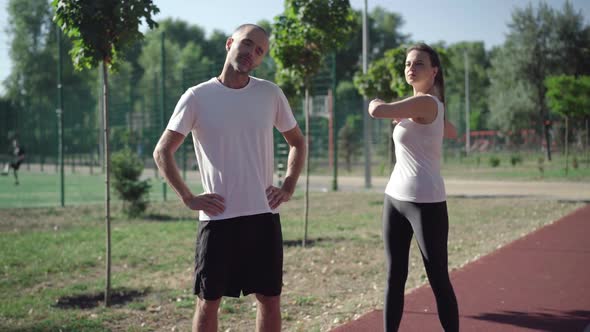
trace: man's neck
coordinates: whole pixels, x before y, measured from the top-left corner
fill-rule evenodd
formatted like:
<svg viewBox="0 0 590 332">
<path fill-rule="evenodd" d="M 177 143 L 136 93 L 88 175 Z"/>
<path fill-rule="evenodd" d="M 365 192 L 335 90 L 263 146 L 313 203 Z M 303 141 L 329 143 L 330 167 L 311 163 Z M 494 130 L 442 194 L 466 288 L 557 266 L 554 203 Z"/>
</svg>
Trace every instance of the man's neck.
<svg viewBox="0 0 590 332">
<path fill-rule="evenodd" d="M 224 86 L 234 89 L 240 89 L 245 87 L 249 82 L 250 78 L 248 73 L 239 73 L 234 70 L 229 66 L 224 68 L 222 72 L 217 78 Z"/>
</svg>

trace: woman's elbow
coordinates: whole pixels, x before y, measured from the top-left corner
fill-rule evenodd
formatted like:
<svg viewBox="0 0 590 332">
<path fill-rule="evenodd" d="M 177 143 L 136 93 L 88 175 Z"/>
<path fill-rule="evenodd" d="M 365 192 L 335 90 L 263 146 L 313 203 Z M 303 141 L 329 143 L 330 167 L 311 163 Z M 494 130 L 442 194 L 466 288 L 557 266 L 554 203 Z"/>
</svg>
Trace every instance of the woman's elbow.
<svg viewBox="0 0 590 332">
<path fill-rule="evenodd" d="M 369 107 L 368 112 L 371 118 L 379 118 L 379 113 L 377 107 Z"/>
</svg>

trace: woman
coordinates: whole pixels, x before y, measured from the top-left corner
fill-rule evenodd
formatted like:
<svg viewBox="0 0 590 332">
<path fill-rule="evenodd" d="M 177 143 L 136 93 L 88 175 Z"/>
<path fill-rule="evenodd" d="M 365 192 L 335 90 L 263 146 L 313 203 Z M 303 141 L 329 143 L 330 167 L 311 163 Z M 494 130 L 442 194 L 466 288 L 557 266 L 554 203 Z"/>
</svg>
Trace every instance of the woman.
<svg viewBox="0 0 590 332">
<path fill-rule="evenodd" d="M 445 331 L 458 331 L 459 325 L 457 301 L 449 278 L 447 253 L 448 219 L 444 183 L 440 173 L 440 164 L 443 136 L 454 136 L 456 132 L 453 126 L 445 121 L 444 96 L 444 79 L 439 57 L 435 50 L 425 44 L 418 44 L 408 49 L 406 55 L 405 74 L 406 80 L 413 88 L 413 96 L 399 101 L 388 103 L 378 99 L 371 101 L 368 111 L 372 117 L 392 119 L 398 123 L 393 132 L 397 162 L 385 190 L 383 217 L 384 236 L 388 273 L 385 295 L 384 319 L 386 332 L 396 331 L 399 327 L 403 310 L 405 284 L 408 272 L 408 261 L 411 239 L 415 233 L 421 252 L 428 278 L 436 299 L 439 317 Z"/>
</svg>

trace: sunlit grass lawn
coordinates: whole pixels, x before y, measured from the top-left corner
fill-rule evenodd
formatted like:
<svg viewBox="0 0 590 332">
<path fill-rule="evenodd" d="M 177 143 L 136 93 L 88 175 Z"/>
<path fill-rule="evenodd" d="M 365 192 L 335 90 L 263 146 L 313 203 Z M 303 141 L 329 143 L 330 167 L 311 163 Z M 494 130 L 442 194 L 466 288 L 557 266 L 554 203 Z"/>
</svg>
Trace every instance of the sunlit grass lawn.
<svg viewBox="0 0 590 332">
<path fill-rule="evenodd" d="M 586 181 L 590 182 L 590 165 L 586 159 L 584 154 L 580 153 L 569 156 L 566 173 L 566 158 L 561 154 L 554 154 L 551 161 L 544 160 L 544 154 L 538 153 L 517 153 L 499 152 L 497 153 L 473 153 L 466 157 L 459 158 L 455 156 L 446 158 L 443 163 L 442 170 L 443 176 L 450 178 L 461 178 L 511 180 L 560 181 Z M 498 166 L 492 166 L 491 160 L 496 157 L 499 162 Z M 576 156 L 576 163 L 572 162 Z"/>
<path fill-rule="evenodd" d="M 513 153 L 507 152 L 487 153 L 473 153 L 468 156 L 462 156 L 458 153 L 447 151 L 441 165 L 442 176 L 448 179 L 457 178 L 463 179 L 486 180 L 543 181 L 585 181 L 590 183 L 590 164 L 583 153 L 576 154 L 577 164 L 574 168 L 573 155 L 569 157 L 567 175 L 565 170 L 566 166 L 566 160 L 564 156 L 558 153 L 553 155 L 552 161 L 545 161 L 543 153 Z M 355 176 L 364 177 L 364 170 L 363 155 L 357 155 L 349 172 L 344 162 L 340 159 L 338 174 L 345 176 Z M 371 176 L 390 177 L 392 166 L 380 155 L 376 155 L 372 161 Z M 327 161 L 312 161 L 312 169 L 314 174 L 333 175 L 333 170 L 327 167 Z M 490 161 L 493 157 L 498 158 L 499 163 L 496 167 L 492 166 Z M 521 158 L 519 163 L 512 164 L 513 157 Z M 540 158 L 544 159 L 542 163 L 538 163 Z"/>
<path fill-rule="evenodd" d="M 101 204 L 74 205 L 63 208 L 0 208 L 0 291 L 3 297 L 0 303 L 0 331 L 173 331 L 189 331 L 195 296 L 190 295 L 196 226 L 196 213 L 186 210 L 176 199 L 166 203 L 154 202 L 144 218 L 129 220 L 120 213 L 120 202 L 113 203 L 113 285 L 116 302 L 113 307 L 106 309 L 99 304 L 104 285 L 105 237 Z M 310 203 L 309 248 L 299 246 L 302 236 L 302 198 L 298 195 L 282 208 L 282 220 L 285 243 L 284 286 L 282 305 L 284 331 L 325 331 L 370 310 L 382 307 L 384 272 L 384 259 L 380 220 L 382 195 L 375 193 L 312 193 Z M 581 204 L 524 199 L 450 199 L 449 264 L 456 268 L 574 210 Z M 220 331 L 253 331 L 255 310 L 252 297 L 224 300 L 221 307 Z M 419 251 L 413 246 L 407 288 L 413 288 L 426 281 Z M 89 308 L 69 307 L 68 300 L 78 300 L 77 304 L 87 304 Z"/>
</svg>

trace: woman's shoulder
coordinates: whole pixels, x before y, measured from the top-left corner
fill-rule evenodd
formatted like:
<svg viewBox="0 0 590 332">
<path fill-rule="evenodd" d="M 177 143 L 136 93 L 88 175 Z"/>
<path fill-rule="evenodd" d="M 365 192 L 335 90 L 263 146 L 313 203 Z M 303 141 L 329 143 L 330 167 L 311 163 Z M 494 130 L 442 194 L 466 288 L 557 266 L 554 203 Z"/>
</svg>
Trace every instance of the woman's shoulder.
<svg viewBox="0 0 590 332">
<path fill-rule="evenodd" d="M 430 97 L 436 101 L 436 103 L 440 105 L 444 105 L 444 104 L 438 96 L 434 94 L 428 94 L 424 95 Z"/>
</svg>

